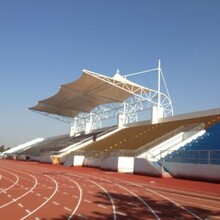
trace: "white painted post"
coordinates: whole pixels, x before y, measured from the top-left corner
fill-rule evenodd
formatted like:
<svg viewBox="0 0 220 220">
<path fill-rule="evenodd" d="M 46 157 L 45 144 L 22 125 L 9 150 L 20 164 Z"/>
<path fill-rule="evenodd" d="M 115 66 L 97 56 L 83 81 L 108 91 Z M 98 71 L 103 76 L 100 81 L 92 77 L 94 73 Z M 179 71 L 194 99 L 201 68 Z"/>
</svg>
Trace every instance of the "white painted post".
<svg viewBox="0 0 220 220">
<path fill-rule="evenodd" d="M 159 59 L 158 64 L 158 111 L 161 105 L 161 93 L 160 95 L 161 91 L 160 93 L 161 81 L 160 83 L 161 79 L 160 80 L 161 76 L 161 62 Z"/>
</svg>

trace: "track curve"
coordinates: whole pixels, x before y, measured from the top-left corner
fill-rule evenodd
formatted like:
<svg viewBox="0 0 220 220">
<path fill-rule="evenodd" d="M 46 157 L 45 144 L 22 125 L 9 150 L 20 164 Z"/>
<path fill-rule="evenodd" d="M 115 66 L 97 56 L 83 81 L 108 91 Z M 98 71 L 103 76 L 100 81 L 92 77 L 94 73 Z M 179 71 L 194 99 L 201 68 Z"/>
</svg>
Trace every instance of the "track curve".
<svg viewBox="0 0 220 220">
<path fill-rule="evenodd" d="M 208 219 L 218 220 L 220 215 L 220 186 L 217 184 L 182 180 L 168 179 L 164 179 L 102 171 L 94 168 L 74 167 L 71 168 L 58 165 L 43 164 L 35 162 L 27 162 L 8 160 L 0 160 L 0 219 L 21 220 L 60 220 L 69 219 L 84 220 L 88 219 L 97 220 L 105 219 L 120 220 L 127 219 L 136 220 L 155 219 L 159 220 L 176 219 L 196 219 L 203 220 Z"/>
</svg>

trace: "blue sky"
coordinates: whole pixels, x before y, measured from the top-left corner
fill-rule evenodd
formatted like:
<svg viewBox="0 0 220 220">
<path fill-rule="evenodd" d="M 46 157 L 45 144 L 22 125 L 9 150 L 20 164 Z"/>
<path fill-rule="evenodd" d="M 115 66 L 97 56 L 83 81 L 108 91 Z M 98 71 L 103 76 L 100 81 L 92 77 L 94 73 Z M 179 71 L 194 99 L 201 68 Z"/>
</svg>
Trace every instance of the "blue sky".
<svg viewBox="0 0 220 220">
<path fill-rule="evenodd" d="M 26 110 L 29 107 L 35 105 L 37 101 L 54 95 L 58 90 L 60 84 L 71 82 L 79 77 L 83 68 L 106 75 L 112 76 L 118 68 L 124 74 L 157 67 L 158 58 L 162 60 L 162 67 L 173 103 L 175 114 L 179 114 L 220 107 L 219 91 L 220 73 L 219 69 L 220 55 L 220 0 L 166 0 L 113 0 L 109 1 L 99 0 L 14 0 L 0 0 L 0 7 L 0 99 L 1 103 L 0 112 L 0 145 L 12 147 L 38 137 L 46 137 L 69 132 L 69 126 L 63 123 Z"/>
</svg>

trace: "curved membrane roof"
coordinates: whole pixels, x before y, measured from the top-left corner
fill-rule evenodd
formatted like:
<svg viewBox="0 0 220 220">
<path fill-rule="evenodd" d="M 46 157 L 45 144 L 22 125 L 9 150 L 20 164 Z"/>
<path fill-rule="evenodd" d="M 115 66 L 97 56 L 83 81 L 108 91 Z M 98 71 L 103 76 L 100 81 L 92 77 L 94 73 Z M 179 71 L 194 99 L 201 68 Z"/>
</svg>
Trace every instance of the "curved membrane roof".
<svg viewBox="0 0 220 220">
<path fill-rule="evenodd" d="M 109 77 L 96 73 L 87 70 L 83 70 L 82 76 L 77 80 L 70 83 L 65 84 L 61 85 L 58 93 L 51 97 L 43 100 L 39 101 L 37 105 L 28 109 L 32 110 L 49 113 L 63 116 L 74 117 L 80 113 L 85 112 L 89 112 L 96 107 L 100 105 L 111 103 L 122 102 L 131 96 L 135 94 L 139 94 L 144 91 L 146 93 L 152 90 L 143 87 L 128 80 L 124 78 L 118 73 L 113 77 Z"/>
</svg>

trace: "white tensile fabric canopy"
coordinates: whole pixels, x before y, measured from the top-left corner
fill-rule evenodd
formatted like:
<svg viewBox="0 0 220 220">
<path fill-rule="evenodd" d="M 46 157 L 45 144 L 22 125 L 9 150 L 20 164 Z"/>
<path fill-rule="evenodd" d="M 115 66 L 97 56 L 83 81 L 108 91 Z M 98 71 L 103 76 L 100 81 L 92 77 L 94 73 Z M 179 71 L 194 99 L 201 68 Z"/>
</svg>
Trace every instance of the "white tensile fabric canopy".
<svg viewBox="0 0 220 220">
<path fill-rule="evenodd" d="M 47 99 L 39 101 L 37 105 L 28 109 L 32 110 L 39 111 L 63 116 L 74 117 L 80 113 L 85 112 L 89 112 L 97 106 L 109 103 L 122 102 L 131 96 L 135 94 L 140 94 L 143 89 L 145 93 L 150 91 L 150 89 L 145 88 L 128 80 L 124 78 L 117 72 L 114 77 L 109 77 L 86 70 L 83 70 L 82 76 L 77 80 L 73 82 L 66 84 L 61 85 L 58 93 L 51 97 Z"/>
</svg>

